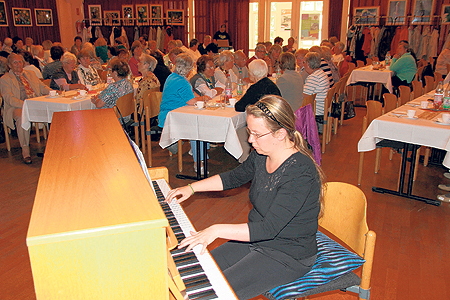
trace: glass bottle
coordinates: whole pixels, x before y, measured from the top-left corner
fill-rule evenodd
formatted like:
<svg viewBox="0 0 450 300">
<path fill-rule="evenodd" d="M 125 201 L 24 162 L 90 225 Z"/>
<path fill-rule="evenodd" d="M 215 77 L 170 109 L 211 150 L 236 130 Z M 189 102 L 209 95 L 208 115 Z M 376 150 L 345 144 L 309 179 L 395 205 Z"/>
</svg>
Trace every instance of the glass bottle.
<svg viewBox="0 0 450 300">
<path fill-rule="evenodd" d="M 434 108 L 437 109 L 441 108 L 443 100 L 444 94 L 444 90 L 442 81 L 440 81 L 437 86 L 435 90 L 434 103 Z"/>
<path fill-rule="evenodd" d="M 238 96 L 242 96 L 243 94 L 243 87 L 242 72 L 240 69 L 239 72 L 237 82 L 237 94 Z"/>
<path fill-rule="evenodd" d="M 443 109 L 448 110 L 450 110 L 450 84 L 448 84 L 446 89 L 445 89 L 443 101 Z"/>
</svg>

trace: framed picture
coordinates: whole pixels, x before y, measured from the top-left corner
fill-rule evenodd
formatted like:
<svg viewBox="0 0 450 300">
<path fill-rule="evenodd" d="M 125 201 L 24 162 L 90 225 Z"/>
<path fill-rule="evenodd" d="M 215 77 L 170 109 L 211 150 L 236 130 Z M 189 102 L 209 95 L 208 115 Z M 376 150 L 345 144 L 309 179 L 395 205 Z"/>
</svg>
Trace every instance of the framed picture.
<svg viewBox="0 0 450 300">
<path fill-rule="evenodd" d="M 413 18 L 411 22 L 413 24 L 422 24 L 424 25 L 431 24 L 431 21 L 432 11 L 434 11 L 434 0 L 413 0 Z"/>
<path fill-rule="evenodd" d="M 35 18 L 37 27 L 38 26 L 53 26 L 52 10 L 50 9 L 41 9 L 38 8 L 34 9 L 35 13 Z"/>
<path fill-rule="evenodd" d="M 379 6 L 375 7 L 358 7 L 354 8 L 354 17 L 353 15 L 355 25 L 378 25 L 379 23 Z"/>
<path fill-rule="evenodd" d="M 16 26 L 32 26 L 32 20 L 31 13 L 31 9 L 25 8 L 12 8 L 13 18 L 15 27 Z"/>
<path fill-rule="evenodd" d="M 90 5 L 88 6 L 89 14 L 90 25 L 102 25 L 102 18 L 101 5 Z"/>
<path fill-rule="evenodd" d="M 167 10 L 167 21 L 168 25 L 184 25 L 184 10 Z"/>
<path fill-rule="evenodd" d="M 123 25 L 128 26 L 133 26 L 134 24 L 134 9 L 133 5 L 122 5 L 122 11 Z"/>
<path fill-rule="evenodd" d="M 137 24 L 140 25 L 149 25 L 148 20 L 149 22 L 148 5 L 146 4 L 138 4 L 140 5 L 136 5 L 136 14 Z"/>
<path fill-rule="evenodd" d="M 441 16 L 441 20 L 442 24 L 450 24 L 450 5 L 442 5 Z"/>
<path fill-rule="evenodd" d="M 120 11 L 104 11 L 104 25 L 109 26 L 113 26 L 120 25 Z"/>
<path fill-rule="evenodd" d="M 8 22 L 6 8 L 5 1 L 0 1 L 0 26 L 8 26 Z"/>
<path fill-rule="evenodd" d="M 163 6 L 161 5 L 152 5 L 154 4 L 150 5 L 150 14 L 151 12 L 150 20 L 150 24 L 153 25 L 163 25 Z"/>
<path fill-rule="evenodd" d="M 390 0 L 389 2 L 388 13 L 388 17 L 386 21 L 386 25 L 404 25 L 406 20 L 406 0 L 399 0 L 401 1 L 394 0 Z"/>
</svg>

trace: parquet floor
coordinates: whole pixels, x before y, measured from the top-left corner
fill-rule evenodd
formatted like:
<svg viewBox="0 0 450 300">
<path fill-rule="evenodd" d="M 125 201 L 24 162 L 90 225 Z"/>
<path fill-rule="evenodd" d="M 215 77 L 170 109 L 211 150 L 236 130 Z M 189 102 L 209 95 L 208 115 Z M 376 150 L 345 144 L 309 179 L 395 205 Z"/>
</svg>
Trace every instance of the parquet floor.
<svg viewBox="0 0 450 300">
<path fill-rule="evenodd" d="M 385 194 L 378 194 L 371 191 L 372 185 L 394 189 L 397 183 L 400 154 L 395 154 L 392 162 L 388 158 L 388 149 L 383 149 L 382 164 L 379 174 L 374 174 L 374 152 L 365 154 L 364 174 L 361 188 L 367 197 L 368 205 L 368 224 L 377 234 L 371 296 L 375 300 L 402 299 L 450 299 L 450 285 L 446 284 L 450 267 L 450 228 L 448 220 L 450 209 L 450 204 L 444 203 L 438 207 L 415 201 Z M 42 161 L 35 154 L 45 143 L 37 144 L 34 135 L 31 136 L 33 164 L 28 166 L 22 163 L 17 137 L 12 139 L 13 152 L 7 153 L 5 144 L 0 144 L 0 300 L 17 300 L 35 299 L 31 269 L 25 239 Z M 197 229 L 202 229 L 214 223 L 225 222 L 235 223 L 245 222 L 250 208 L 247 185 L 231 191 L 212 193 L 198 193 L 182 205 Z M 361 135 L 362 117 L 365 113 L 365 108 L 356 108 L 357 116 L 351 120 L 345 121 L 326 148 L 322 163 L 328 181 L 339 181 L 356 184 L 358 163 L 357 143 Z M 413 193 L 423 196 L 434 198 L 439 192 L 436 184 L 450 182 L 441 175 L 446 170 L 440 166 L 425 166 L 421 165 Z M 189 183 L 175 178 L 177 171 L 176 157 L 169 157 L 168 152 L 160 150 L 156 142 L 153 144 L 154 166 L 165 166 L 169 169 L 171 186 L 175 187 Z M 209 168 L 211 175 L 227 170 L 239 164 L 221 147 L 209 150 L 210 161 Z M 312 298 L 313 299 L 357 299 L 354 295 L 341 292 L 334 292 Z M 183 155 L 185 172 L 193 175 L 192 158 L 187 153 L 188 147 L 186 142 Z M 210 250 L 225 241 L 219 240 L 210 245 Z M 253 299 L 264 300 L 261 296 Z"/>
</svg>

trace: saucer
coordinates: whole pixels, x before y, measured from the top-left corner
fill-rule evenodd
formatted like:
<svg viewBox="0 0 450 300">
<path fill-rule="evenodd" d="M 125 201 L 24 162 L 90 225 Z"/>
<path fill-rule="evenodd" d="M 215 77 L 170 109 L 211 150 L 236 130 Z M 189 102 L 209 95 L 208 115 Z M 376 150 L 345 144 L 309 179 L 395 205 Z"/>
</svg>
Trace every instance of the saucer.
<svg viewBox="0 0 450 300">
<path fill-rule="evenodd" d="M 86 98 L 86 95 L 84 96 L 79 95 L 77 96 L 72 97 L 73 100 L 81 100 Z"/>
<path fill-rule="evenodd" d="M 416 119 L 419 117 L 415 116 L 411 117 L 405 116 L 406 119 Z"/>
<path fill-rule="evenodd" d="M 199 110 L 204 110 L 206 108 L 204 107 L 202 108 L 194 107 L 194 109 Z"/>
<path fill-rule="evenodd" d="M 54 96 L 48 95 L 47 94 L 46 98 L 51 98 L 51 99 L 55 98 L 59 98 L 61 96 L 57 95 Z"/>
<path fill-rule="evenodd" d="M 436 123 L 442 125 L 448 125 L 446 126 L 450 125 L 450 123 L 448 123 L 442 122 L 444 121 L 440 118 L 439 118 L 435 120 Z"/>
</svg>

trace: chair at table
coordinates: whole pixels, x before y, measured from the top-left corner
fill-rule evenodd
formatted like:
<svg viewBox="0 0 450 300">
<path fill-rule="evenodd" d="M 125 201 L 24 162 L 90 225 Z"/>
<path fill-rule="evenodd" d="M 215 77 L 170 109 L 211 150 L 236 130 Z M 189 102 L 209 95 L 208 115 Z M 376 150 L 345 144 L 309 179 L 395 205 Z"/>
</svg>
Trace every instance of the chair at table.
<svg viewBox="0 0 450 300">
<path fill-rule="evenodd" d="M 330 115 L 331 103 L 332 105 L 333 98 L 335 91 L 336 85 L 333 86 L 333 87 L 328 90 L 327 95 L 324 102 L 324 108 L 323 123 L 322 144 L 322 153 L 325 153 L 325 147 L 329 140 L 329 136 L 331 135 L 331 127 L 333 118 Z"/>
<path fill-rule="evenodd" d="M 145 92 L 141 104 L 144 110 L 145 120 L 145 131 L 144 129 L 144 125 L 142 122 L 140 126 L 141 128 L 141 134 L 143 153 L 147 153 L 148 168 L 152 166 L 152 158 L 151 135 L 151 126 L 150 119 L 158 116 L 159 115 L 161 99 L 162 99 L 162 92 L 156 91 L 149 91 L 151 90 Z M 147 150 L 145 146 L 145 145 L 147 145 Z"/>
<path fill-rule="evenodd" d="M 135 101 L 134 96 L 134 92 L 131 92 L 118 98 L 114 107 L 114 110 L 118 119 L 120 120 L 125 130 L 127 126 L 133 126 L 134 128 L 135 138 L 135 142 L 138 143 L 137 137 L 138 138 L 137 114 Z M 127 116 L 129 116 L 134 113 L 134 119 L 132 124 L 124 124 L 123 122 L 123 118 Z"/>
<path fill-rule="evenodd" d="M 398 99 L 398 106 L 401 106 L 405 104 L 411 100 L 411 89 L 407 86 L 399 86 L 399 93 L 400 95 Z"/>
<path fill-rule="evenodd" d="M 423 95 L 423 88 L 422 83 L 416 80 L 411 81 L 413 88 L 413 99 L 415 99 Z"/>
<path fill-rule="evenodd" d="M 348 97 L 346 89 L 347 83 L 349 76 L 350 75 L 345 75 L 347 76 L 342 77 L 340 81 L 342 81 L 339 91 L 336 90 L 336 93 L 339 93 L 339 98 L 341 102 L 342 99 L 341 106 L 341 116 L 339 122 L 340 125 L 344 124 L 343 123 L 345 107 L 345 103 L 348 101 Z M 337 133 L 335 129 L 335 135 Z"/>
<path fill-rule="evenodd" d="M 358 294 L 359 299 L 370 299 L 371 278 L 376 238 L 376 232 L 369 230 L 366 219 L 367 209 L 367 202 L 364 193 L 357 187 L 346 183 L 338 182 L 328 182 L 324 197 L 324 207 L 323 215 L 319 222 L 320 230 L 317 234 L 318 252 L 317 258 L 312 270 L 297 280 L 273 289 L 263 295 L 272 300 L 295 299 L 337 290 L 344 290 Z M 361 277 L 357 276 L 353 271 L 362 265 Z M 345 245 L 353 251 L 348 250 L 339 244 Z"/>
<path fill-rule="evenodd" d="M 366 66 L 371 66 L 373 64 L 373 60 L 371 58 L 367 58 L 366 61 Z"/>
<path fill-rule="evenodd" d="M 365 65 L 364 61 L 360 60 L 357 60 L 357 63 L 356 68 L 361 68 L 365 66 Z"/>
<path fill-rule="evenodd" d="M 435 72 L 434 75 L 434 81 L 435 83 L 434 88 L 436 88 L 438 83 L 442 81 L 443 81 L 443 75 L 438 72 Z"/>
<path fill-rule="evenodd" d="M 315 100 L 316 94 L 311 94 L 313 95 L 309 95 L 303 98 L 302 105 L 301 107 L 308 106 L 306 105 L 311 104 L 312 109 L 315 116 Z"/>
<path fill-rule="evenodd" d="M 430 76 L 424 76 L 425 80 L 425 86 L 424 91 L 423 93 L 425 94 L 433 90 L 435 82 L 434 81 L 434 77 Z"/>
<path fill-rule="evenodd" d="M 49 87 L 50 87 L 51 79 L 44 79 L 46 80 L 42 80 L 42 83 Z"/>
<path fill-rule="evenodd" d="M 106 83 L 107 79 L 107 71 L 105 70 L 97 70 L 97 72 L 101 80 L 105 83 Z"/>
<path fill-rule="evenodd" d="M 345 76 L 349 76 L 356 67 L 356 65 L 354 63 L 350 62 L 348 64 L 348 71 L 343 75 Z"/>
<path fill-rule="evenodd" d="M 383 111 L 382 113 L 384 114 L 389 112 L 398 107 L 398 99 L 396 95 L 395 94 L 385 93 L 384 95 L 383 93 L 384 104 Z"/>
</svg>

